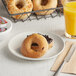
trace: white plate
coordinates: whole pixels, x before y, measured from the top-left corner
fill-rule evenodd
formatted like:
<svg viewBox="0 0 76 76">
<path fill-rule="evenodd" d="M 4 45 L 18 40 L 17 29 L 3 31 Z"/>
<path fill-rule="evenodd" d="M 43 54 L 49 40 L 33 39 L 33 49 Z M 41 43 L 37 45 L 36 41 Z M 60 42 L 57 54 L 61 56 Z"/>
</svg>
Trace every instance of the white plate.
<svg viewBox="0 0 76 76">
<path fill-rule="evenodd" d="M 20 52 L 20 48 L 24 39 L 28 36 L 26 35 L 29 35 L 35 32 L 29 33 L 31 32 L 27 33 L 22 33 L 16 36 L 12 39 L 10 41 L 8 45 L 10 52 L 16 56 L 22 58 L 22 59 L 33 60 L 44 60 L 53 58 L 59 55 L 63 50 L 64 46 L 64 41 L 61 39 L 62 38 L 52 33 L 46 33 L 47 34 L 46 35 L 50 35 L 48 36 L 50 37 L 54 40 L 54 44 L 52 48 L 48 50 L 48 51 L 45 55 L 40 58 L 34 58 L 24 57 Z M 40 34 L 44 34 L 45 36 L 45 33 L 42 33 Z"/>
</svg>

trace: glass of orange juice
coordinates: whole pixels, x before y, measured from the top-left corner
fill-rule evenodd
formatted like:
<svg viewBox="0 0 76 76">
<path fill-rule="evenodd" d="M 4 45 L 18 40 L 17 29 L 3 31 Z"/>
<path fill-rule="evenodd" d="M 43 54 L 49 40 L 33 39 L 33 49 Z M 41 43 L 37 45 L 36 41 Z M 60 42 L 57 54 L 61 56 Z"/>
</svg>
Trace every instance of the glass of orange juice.
<svg viewBox="0 0 76 76">
<path fill-rule="evenodd" d="M 76 40 L 76 0 L 62 0 L 64 1 L 63 4 L 64 13 L 65 21 L 65 29 L 66 27 L 65 32 L 65 36 L 69 38 L 75 38 Z"/>
</svg>

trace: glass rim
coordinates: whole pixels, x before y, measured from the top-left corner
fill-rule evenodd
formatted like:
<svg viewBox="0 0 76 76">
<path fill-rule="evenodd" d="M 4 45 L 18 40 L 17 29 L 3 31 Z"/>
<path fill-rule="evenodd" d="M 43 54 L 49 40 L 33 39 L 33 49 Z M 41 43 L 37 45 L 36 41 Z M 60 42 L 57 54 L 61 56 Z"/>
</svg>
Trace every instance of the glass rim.
<svg viewBox="0 0 76 76">
<path fill-rule="evenodd" d="M 76 9 L 76 8 L 71 8 L 73 7 L 66 6 L 66 3 L 72 2 L 76 2 L 76 1 L 71 1 L 64 3 L 63 6 L 64 7 L 75 9 Z"/>
</svg>

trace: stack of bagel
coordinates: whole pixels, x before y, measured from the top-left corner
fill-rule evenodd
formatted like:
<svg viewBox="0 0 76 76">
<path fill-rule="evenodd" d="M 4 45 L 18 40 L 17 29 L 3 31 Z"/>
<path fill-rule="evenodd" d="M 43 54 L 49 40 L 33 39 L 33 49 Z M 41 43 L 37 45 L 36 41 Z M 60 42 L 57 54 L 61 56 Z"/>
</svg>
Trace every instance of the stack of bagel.
<svg viewBox="0 0 76 76">
<path fill-rule="evenodd" d="M 56 8 L 59 2 L 57 2 L 61 0 L 5 0 L 5 1 L 7 5 L 8 10 L 10 14 L 14 14 L 27 12 L 31 12 L 32 10 L 35 11 L 48 9 L 52 8 Z M 27 14 L 18 15 L 12 16 L 12 17 L 16 19 L 25 19 L 29 16 L 30 16 L 31 13 L 29 13 Z M 48 15 L 54 12 L 56 10 L 52 9 L 54 10 L 44 11 L 36 12 L 37 15 Z"/>
</svg>

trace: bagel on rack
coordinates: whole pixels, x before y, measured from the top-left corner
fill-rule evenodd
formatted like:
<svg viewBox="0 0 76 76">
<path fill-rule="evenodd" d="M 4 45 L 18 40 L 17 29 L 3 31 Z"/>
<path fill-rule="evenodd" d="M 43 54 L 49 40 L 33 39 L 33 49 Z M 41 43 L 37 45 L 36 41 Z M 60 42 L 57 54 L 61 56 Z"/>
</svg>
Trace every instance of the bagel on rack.
<svg viewBox="0 0 76 76">
<path fill-rule="evenodd" d="M 31 12 L 33 8 L 33 5 L 31 0 L 5 0 L 7 5 L 8 10 L 10 14 L 15 14 L 27 12 Z M 13 18 L 18 19 L 25 19 L 31 14 L 29 13 L 30 14 L 25 14 L 12 16 Z"/>
<path fill-rule="evenodd" d="M 33 34 L 29 36 L 24 40 L 22 44 L 21 51 L 22 55 L 27 56 L 25 57 L 38 58 L 42 56 L 47 52 L 48 48 L 48 43 L 46 39 L 46 38 L 39 34 L 35 34 L 37 33 Z M 38 45 L 37 49 L 32 49 L 32 45 L 33 43 L 37 45 Z"/>
<path fill-rule="evenodd" d="M 56 8 L 57 6 L 57 0 L 33 0 L 33 10 L 35 11 L 39 10 L 43 10 L 52 8 Z M 50 10 L 48 11 L 49 10 L 46 11 L 36 12 L 37 15 L 47 15 L 52 13 L 56 10 Z"/>
</svg>

